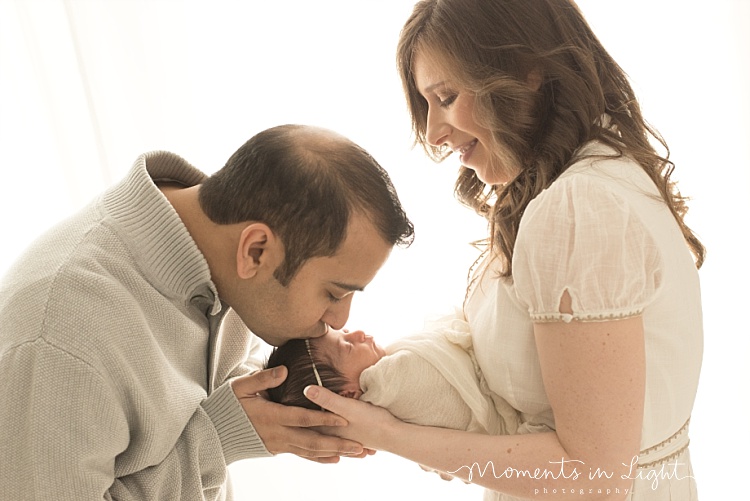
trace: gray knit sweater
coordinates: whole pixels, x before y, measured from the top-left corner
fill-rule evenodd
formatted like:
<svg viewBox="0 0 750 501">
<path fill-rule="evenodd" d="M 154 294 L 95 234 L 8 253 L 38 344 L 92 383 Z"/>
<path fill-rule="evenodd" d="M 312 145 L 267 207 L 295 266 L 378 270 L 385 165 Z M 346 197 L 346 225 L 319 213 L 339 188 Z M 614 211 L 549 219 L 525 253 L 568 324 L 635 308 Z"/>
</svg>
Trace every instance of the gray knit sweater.
<svg viewBox="0 0 750 501">
<path fill-rule="evenodd" d="M 175 211 L 156 186 L 154 181 L 171 180 L 190 186 L 200 183 L 206 176 L 176 155 L 157 151 L 140 157 L 127 177 L 78 214 L 38 239 L 0 282 L 0 498 L 4 500 L 215 500 L 231 499 L 226 465 L 235 460 L 269 455 L 227 382 L 256 368 L 250 362 L 259 344 L 233 311 L 219 300 L 207 263 Z"/>
</svg>

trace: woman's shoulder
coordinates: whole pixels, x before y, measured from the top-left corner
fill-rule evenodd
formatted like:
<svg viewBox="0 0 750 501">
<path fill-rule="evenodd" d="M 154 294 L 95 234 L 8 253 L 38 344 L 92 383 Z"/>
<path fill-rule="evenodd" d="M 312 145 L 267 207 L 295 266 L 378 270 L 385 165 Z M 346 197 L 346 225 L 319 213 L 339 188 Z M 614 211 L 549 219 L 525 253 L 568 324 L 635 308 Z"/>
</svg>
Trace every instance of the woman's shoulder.
<svg viewBox="0 0 750 501">
<path fill-rule="evenodd" d="M 659 288 L 663 267 L 663 248 L 655 236 L 674 221 L 664 202 L 659 202 L 657 189 L 647 174 L 634 160 L 597 145 L 584 152 L 570 168 L 529 204 L 522 218 L 515 245 L 513 264 L 514 285 L 517 296 L 537 320 L 560 318 L 559 310 L 560 298 L 565 290 L 571 294 L 578 317 L 587 319 L 634 315 L 651 302 Z"/>
<path fill-rule="evenodd" d="M 633 159 L 626 155 L 622 155 L 613 148 L 598 141 L 591 141 L 576 152 L 576 160 L 554 181 L 529 204 L 527 211 L 543 210 L 570 204 L 601 204 L 603 199 L 614 200 L 619 204 L 646 198 L 653 200 L 660 193 L 644 169 Z"/>
</svg>

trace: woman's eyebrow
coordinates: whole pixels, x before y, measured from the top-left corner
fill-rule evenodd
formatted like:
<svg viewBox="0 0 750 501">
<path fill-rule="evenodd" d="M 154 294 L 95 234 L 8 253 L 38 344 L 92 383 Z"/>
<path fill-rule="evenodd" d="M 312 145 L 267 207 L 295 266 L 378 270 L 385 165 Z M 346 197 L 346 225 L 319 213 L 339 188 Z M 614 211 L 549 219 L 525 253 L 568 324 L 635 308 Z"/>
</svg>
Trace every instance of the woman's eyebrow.
<svg viewBox="0 0 750 501">
<path fill-rule="evenodd" d="M 429 86 L 424 89 L 423 88 L 423 93 L 426 94 L 432 92 L 435 88 L 443 86 L 445 86 L 445 81 L 440 81 Z"/>
</svg>

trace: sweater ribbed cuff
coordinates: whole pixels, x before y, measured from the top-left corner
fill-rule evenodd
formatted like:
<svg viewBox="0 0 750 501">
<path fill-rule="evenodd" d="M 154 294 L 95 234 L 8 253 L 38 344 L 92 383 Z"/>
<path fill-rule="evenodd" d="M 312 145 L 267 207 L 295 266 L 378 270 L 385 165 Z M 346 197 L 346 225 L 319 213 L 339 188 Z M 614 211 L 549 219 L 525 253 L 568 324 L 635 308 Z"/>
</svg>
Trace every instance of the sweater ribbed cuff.
<svg viewBox="0 0 750 501">
<path fill-rule="evenodd" d="M 201 405 L 213 423 L 220 440 L 227 465 L 237 460 L 260 457 L 267 457 L 273 455 L 268 452 L 231 388 L 230 383 L 226 382 L 214 391 Z"/>
</svg>

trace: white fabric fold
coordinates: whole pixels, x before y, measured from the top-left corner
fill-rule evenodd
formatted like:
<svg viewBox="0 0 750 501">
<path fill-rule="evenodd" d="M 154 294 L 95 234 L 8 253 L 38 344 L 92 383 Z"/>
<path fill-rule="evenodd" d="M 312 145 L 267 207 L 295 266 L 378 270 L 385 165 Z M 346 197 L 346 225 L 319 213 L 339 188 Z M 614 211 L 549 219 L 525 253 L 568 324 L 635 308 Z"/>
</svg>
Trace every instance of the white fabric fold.
<svg viewBox="0 0 750 501">
<path fill-rule="evenodd" d="M 519 427 L 518 413 L 502 398 L 491 393 L 475 359 L 468 323 L 461 318 L 451 315 L 426 324 L 425 331 L 411 335 L 392 344 L 387 349 L 388 355 L 362 373 L 360 383 L 364 393 L 361 399 L 386 408 L 402 420 L 418 424 L 493 434 L 513 434 Z"/>
</svg>

